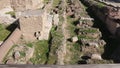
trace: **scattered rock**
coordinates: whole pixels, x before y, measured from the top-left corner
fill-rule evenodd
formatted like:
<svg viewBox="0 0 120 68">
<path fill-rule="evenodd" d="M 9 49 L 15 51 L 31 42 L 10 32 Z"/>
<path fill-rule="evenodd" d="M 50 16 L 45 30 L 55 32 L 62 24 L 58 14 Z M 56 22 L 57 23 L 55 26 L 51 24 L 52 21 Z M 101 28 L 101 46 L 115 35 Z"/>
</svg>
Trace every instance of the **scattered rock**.
<svg viewBox="0 0 120 68">
<path fill-rule="evenodd" d="M 80 20 L 90 20 L 91 21 L 95 19 L 88 17 L 87 17 L 81 17 Z"/>
<path fill-rule="evenodd" d="M 91 46 L 94 46 L 98 48 L 99 47 L 98 43 L 93 42 L 89 42 L 91 43 L 87 43 Z"/>
<path fill-rule="evenodd" d="M 97 43 L 99 43 L 99 45 L 106 45 L 106 42 L 103 40 L 101 40 Z"/>
<path fill-rule="evenodd" d="M 72 38 L 72 42 L 77 42 L 78 41 L 78 37 L 76 36 Z"/>
<path fill-rule="evenodd" d="M 80 50 L 86 54 L 87 53 L 95 53 L 95 54 L 99 52 L 99 49 L 94 46 L 82 46 L 82 50 Z"/>
<path fill-rule="evenodd" d="M 26 62 L 24 61 L 17 61 L 16 64 L 26 64 Z"/>
<path fill-rule="evenodd" d="M 100 60 L 102 60 L 102 58 L 100 54 L 92 54 L 91 59 Z"/>
<path fill-rule="evenodd" d="M 25 55 L 26 60 L 28 60 L 33 56 L 34 52 L 34 48 L 29 48 L 26 52 L 26 57 Z"/>
<path fill-rule="evenodd" d="M 6 64 L 15 64 L 13 59 L 8 59 L 6 62 Z"/>
<path fill-rule="evenodd" d="M 17 51 L 16 52 L 15 51 L 13 55 L 14 59 L 19 59 L 20 57 L 20 53 L 21 52 Z"/>
<path fill-rule="evenodd" d="M 34 64 L 30 61 L 27 61 L 27 64 Z"/>
<path fill-rule="evenodd" d="M 54 23 L 52 24 L 57 25 L 58 25 L 59 21 L 59 14 L 54 14 L 53 21 L 54 19 Z"/>
<path fill-rule="evenodd" d="M 6 24 L 10 24 L 16 21 L 16 19 L 10 16 L 12 15 L 8 12 L 13 12 L 13 9 L 11 7 L 7 7 L 0 10 L 0 25 L 2 23 Z M 7 15 L 7 13 L 8 13 L 8 14 Z"/>
<path fill-rule="evenodd" d="M 99 38 L 100 34 L 98 33 L 88 33 L 87 36 L 93 38 Z"/>
</svg>

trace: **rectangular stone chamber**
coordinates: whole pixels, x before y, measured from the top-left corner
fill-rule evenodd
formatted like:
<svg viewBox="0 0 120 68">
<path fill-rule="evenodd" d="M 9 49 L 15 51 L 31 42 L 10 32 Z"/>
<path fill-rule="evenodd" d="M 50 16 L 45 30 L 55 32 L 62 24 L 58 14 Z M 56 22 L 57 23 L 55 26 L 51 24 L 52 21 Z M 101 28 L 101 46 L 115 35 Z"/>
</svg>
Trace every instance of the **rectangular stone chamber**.
<svg viewBox="0 0 120 68">
<path fill-rule="evenodd" d="M 43 10 L 26 10 L 28 11 L 20 12 L 18 14 L 19 22 L 20 26 L 20 30 L 22 31 L 23 38 L 27 41 L 42 40 L 48 40 L 50 31 L 52 27 L 52 21 L 53 23 L 52 19 L 53 21 L 53 16 Z"/>
</svg>

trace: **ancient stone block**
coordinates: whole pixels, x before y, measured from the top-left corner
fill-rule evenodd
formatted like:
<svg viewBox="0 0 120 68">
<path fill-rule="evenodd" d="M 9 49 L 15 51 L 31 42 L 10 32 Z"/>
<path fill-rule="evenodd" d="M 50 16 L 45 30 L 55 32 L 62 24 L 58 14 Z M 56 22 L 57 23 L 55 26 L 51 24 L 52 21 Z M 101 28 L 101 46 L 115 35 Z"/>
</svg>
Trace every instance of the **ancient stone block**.
<svg viewBox="0 0 120 68">
<path fill-rule="evenodd" d="M 6 7 L 10 6 L 10 0 L 0 0 L 0 9 L 2 9 Z"/>
<path fill-rule="evenodd" d="M 43 1 L 44 0 L 11 0 L 11 4 L 12 8 L 16 11 L 20 11 L 29 10 L 30 9 L 31 10 L 40 8 L 44 6 Z"/>
<path fill-rule="evenodd" d="M 76 36 L 72 38 L 72 42 L 77 42 L 78 41 L 78 37 Z"/>
<path fill-rule="evenodd" d="M 41 36 L 38 38 L 41 40 L 48 40 L 50 31 L 52 27 L 53 19 L 53 15 L 48 14 L 50 13 L 45 12 L 43 18 L 43 26 Z"/>
<path fill-rule="evenodd" d="M 91 59 L 102 60 L 102 59 L 101 55 L 97 54 L 92 54 Z"/>
<path fill-rule="evenodd" d="M 14 58 L 15 59 L 19 59 L 20 57 L 20 53 L 21 52 L 18 51 L 14 52 L 13 56 L 14 55 L 13 59 Z"/>
<path fill-rule="evenodd" d="M 20 17 L 19 21 L 20 23 L 20 28 L 22 32 L 24 37 L 26 38 L 24 39 L 35 39 L 34 36 L 35 32 L 43 31 L 42 30 L 43 21 L 41 16 L 43 15 L 40 13 L 42 11 L 38 12 L 40 11 L 25 11 L 20 14 L 22 15 L 18 17 Z"/>
<path fill-rule="evenodd" d="M 59 14 L 54 14 L 54 25 L 58 25 L 59 21 Z"/>
<path fill-rule="evenodd" d="M 38 39 L 39 40 L 48 40 L 49 36 L 50 29 L 52 28 L 52 20 L 53 16 L 48 14 L 49 13 L 42 11 L 44 10 L 36 10 L 32 11 L 34 10 L 28 10 L 30 11 L 25 11 L 20 13 L 18 17 L 21 19 L 19 19 L 20 27 L 20 28 L 22 32 L 25 39 L 29 41 Z"/>
<path fill-rule="evenodd" d="M 6 64 L 15 64 L 13 59 L 8 59 L 6 62 Z"/>
</svg>

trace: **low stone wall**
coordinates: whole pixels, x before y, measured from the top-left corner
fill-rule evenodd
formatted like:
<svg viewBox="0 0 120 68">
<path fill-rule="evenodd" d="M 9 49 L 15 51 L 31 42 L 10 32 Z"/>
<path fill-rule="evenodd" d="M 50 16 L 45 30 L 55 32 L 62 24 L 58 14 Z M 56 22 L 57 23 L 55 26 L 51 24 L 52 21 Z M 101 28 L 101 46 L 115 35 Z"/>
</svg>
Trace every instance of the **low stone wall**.
<svg viewBox="0 0 120 68">
<path fill-rule="evenodd" d="M 12 46 L 15 45 L 21 36 L 21 32 L 17 27 L 14 31 L 5 42 L 1 45 L 0 50 L 0 62 L 1 64 L 3 60 L 6 55 Z"/>
</svg>

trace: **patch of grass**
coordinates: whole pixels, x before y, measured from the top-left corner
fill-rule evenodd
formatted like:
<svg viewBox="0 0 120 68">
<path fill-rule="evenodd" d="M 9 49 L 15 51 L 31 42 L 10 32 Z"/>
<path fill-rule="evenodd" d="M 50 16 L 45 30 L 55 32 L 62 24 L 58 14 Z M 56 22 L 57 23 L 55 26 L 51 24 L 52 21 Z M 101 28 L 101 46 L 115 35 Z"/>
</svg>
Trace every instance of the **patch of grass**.
<svg viewBox="0 0 120 68">
<path fill-rule="evenodd" d="M 1 24 L 0 25 L 0 41 L 4 41 L 10 33 L 11 32 L 7 30 L 6 28 L 7 27 Z"/>
<path fill-rule="evenodd" d="M 35 50 L 33 58 L 30 59 L 32 63 L 33 62 L 35 64 L 46 64 L 44 63 L 48 60 L 47 59 L 46 53 L 48 53 L 48 41 L 46 40 L 42 40 L 44 41 L 39 41 L 34 43 Z"/>
<path fill-rule="evenodd" d="M 114 63 L 113 60 L 91 60 L 93 61 L 89 64 L 113 64 Z"/>
<path fill-rule="evenodd" d="M 78 39 L 80 40 L 81 39 L 96 39 L 94 38 L 89 36 L 83 35 L 78 35 Z"/>
<path fill-rule="evenodd" d="M 88 33 L 94 33 L 98 32 L 97 29 L 82 29 L 79 31 L 83 32 Z"/>
<path fill-rule="evenodd" d="M 69 55 L 71 60 L 68 62 L 65 63 L 72 64 L 77 64 L 77 63 L 79 59 L 80 54 L 81 56 L 80 48 L 81 50 L 81 45 L 79 43 L 75 43 L 69 42 L 68 46 L 69 45 L 70 46 L 70 50 L 69 50 L 71 54 Z M 77 20 L 75 20 L 75 19 L 70 17 L 69 15 L 67 18 L 68 26 L 67 31 L 68 29 L 71 37 L 76 36 L 75 29 L 77 29 L 76 25 L 75 27 L 75 22 L 77 22 Z"/>
<path fill-rule="evenodd" d="M 85 35 L 78 35 L 78 38 L 79 40 L 83 38 L 87 38 L 86 37 Z"/>
<path fill-rule="evenodd" d="M 59 47 L 62 43 L 61 43 L 63 39 L 63 33 L 62 35 L 61 25 L 58 25 L 60 26 L 56 29 L 58 30 L 55 30 L 54 26 L 51 31 L 52 39 L 51 43 L 52 41 L 51 50 L 49 54 L 50 54 L 48 61 L 48 64 L 53 64 L 57 61 L 57 57 L 56 52 Z"/>
<path fill-rule="evenodd" d="M 74 49 L 79 51 L 80 49 L 80 44 L 76 43 L 73 44 Z"/>
<path fill-rule="evenodd" d="M 59 19 L 62 23 L 64 20 L 63 16 L 59 16 Z"/>
<path fill-rule="evenodd" d="M 55 64 L 57 60 L 57 56 L 54 54 L 50 53 L 50 56 L 48 60 L 48 64 Z"/>
<path fill-rule="evenodd" d="M 26 44 L 27 46 L 32 48 L 33 46 L 33 44 L 32 43 L 28 43 Z"/>
<path fill-rule="evenodd" d="M 97 6 L 100 8 L 102 8 L 106 6 L 102 3 L 98 3 Z"/>
<path fill-rule="evenodd" d="M 75 21 L 77 21 L 73 18 L 69 17 L 67 17 L 68 26 L 67 30 L 68 29 L 71 36 L 71 37 L 76 35 L 77 34 L 73 31 L 77 28 L 74 24 Z"/>
<path fill-rule="evenodd" d="M 21 57 L 25 57 L 26 55 L 27 54 L 23 51 L 20 51 L 20 53 Z"/>
<path fill-rule="evenodd" d="M 53 0 L 53 7 L 54 7 L 58 6 L 61 0 Z"/>
<path fill-rule="evenodd" d="M 79 56 L 83 53 L 80 52 L 81 47 L 80 49 L 81 45 L 78 43 L 71 43 L 70 47 L 71 45 L 69 52 L 70 50 L 71 54 L 70 57 L 71 55 L 71 60 L 68 62 L 66 63 L 71 64 L 77 64 L 77 63 L 80 58 Z"/>
<path fill-rule="evenodd" d="M 44 0 L 44 3 L 48 3 L 50 1 L 48 0 Z"/>
<path fill-rule="evenodd" d="M 13 11 L 9 11 L 11 12 L 6 12 L 6 14 L 9 14 L 13 17 L 15 17 L 15 12 Z"/>
</svg>

